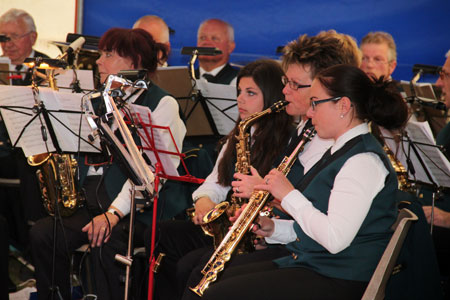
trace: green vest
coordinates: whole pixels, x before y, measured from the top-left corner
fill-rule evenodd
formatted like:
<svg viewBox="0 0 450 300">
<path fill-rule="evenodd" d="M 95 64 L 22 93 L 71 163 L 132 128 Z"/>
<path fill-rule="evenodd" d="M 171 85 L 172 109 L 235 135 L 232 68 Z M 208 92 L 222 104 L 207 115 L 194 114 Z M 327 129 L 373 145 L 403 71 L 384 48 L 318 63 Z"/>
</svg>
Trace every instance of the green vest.
<svg viewBox="0 0 450 300">
<path fill-rule="evenodd" d="M 337 157 L 339 150 L 331 156 L 332 162 L 319 171 L 303 191 L 304 196 L 310 200 L 315 208 L 326 214 L 328 209 L 329 196 L 336 176 L 347 160 L 356 154 L 368 152 L 373 152 L 380 157 L 389 173 L 386 179 L 384 187 L 373 200 L 371 207 L 356 236 L 347 248 L 335 254 L 331 254 L 327 250 L 304 233 L 298 223 L 294 223 L 294 228 L 297 235 L 297 240 L 288 244 L 286 248 L 294 254 L 274 261 L 281 267 L 292 267 L 301 266 L 309 268 L 325 276 L 349 280 L 369 281 L 384 250 L 392 234 L 391 226 L 395 222 L 397 214 L 397 203 L 396 199 L 397 187 L 397 180 L 396 175 L 380 145 L 370 133 L 354 138 L 359 139 L 354 146 L 341 152 L 341 156 Z"/>
</svg>

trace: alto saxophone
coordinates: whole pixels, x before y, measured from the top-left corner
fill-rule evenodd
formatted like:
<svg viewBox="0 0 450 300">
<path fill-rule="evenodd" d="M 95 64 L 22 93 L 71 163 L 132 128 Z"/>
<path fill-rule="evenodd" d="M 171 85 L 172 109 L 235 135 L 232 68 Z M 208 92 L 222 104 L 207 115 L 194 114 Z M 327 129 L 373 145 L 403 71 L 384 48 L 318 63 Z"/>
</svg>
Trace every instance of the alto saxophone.
<svg viewBox="0 0 450 300">
<path fill-rule="evenodd" d="M 256 112 L 244 120 L 241 121 L 238 126 L 238 135 L 234 136 L 237 140 L 236 147 L 236 157 L 235 172 L 240 173 L 245 175 L 250 173 L 250 134 L 249 132 L 252 124 L 257 120 L 264 116 L 273 112 L 281 112 L 289 102 L 284 100 L 280 100 L 261 112 Z M 231 225 L 228 217 L 233 215 L 245 201 L 244 199 L 233 196 L 231 198 L 231 204 L 225 201 L 218 204 L 203 217 L 204 224 L 201 225 L 204 233 L 213 237 L 215 248 L 219 245 Z M 245 245 L 241 252 L 246 252 L 251 249 Z"/>
<path fill-rule="evenodd" d="M 226 262 L 230 260 L 231 256 L 241 240 L 250 230 L 252 224 L 265 204 L 270 195 L 269 191 L 255 190 L 252 194 L 247 205 L 241 214 L 232 226 L 205 266 L 202 270 L 203 277 L 197 286 L 190 288 L 193 292 L 200 296 L 202 296 L 205 290 L 209 287 L 210 283 L 216 280 L 219 272 L 223 270 Z M 286 156 L 276 169 L 286 175 L 288 174 L 297 157 L 303 150 L 305 145 L 314 137 L 315 133 L 316 133 L 313 126 L 305 131 L 301 140 L 289 157 Z"/>
</svg>

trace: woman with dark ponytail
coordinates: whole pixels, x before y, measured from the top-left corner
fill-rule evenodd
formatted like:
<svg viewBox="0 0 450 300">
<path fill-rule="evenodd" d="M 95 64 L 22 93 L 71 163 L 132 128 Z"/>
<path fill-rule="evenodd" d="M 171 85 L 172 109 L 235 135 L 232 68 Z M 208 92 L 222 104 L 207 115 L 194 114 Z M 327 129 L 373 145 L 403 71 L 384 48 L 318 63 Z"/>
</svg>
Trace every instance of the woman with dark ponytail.
<svg viewBox="0 0 450 300">
<path fill-rule="evenodd" d="M 230 299 L 238 290 L 240 299 L 360 299 L 392 234 L 391 227 L 397 216 L 397 177 L 380 145 L 369 131 L 368 124 L 369 120 L 391 130 L 403 127 L 407 119 L 406 104 L 388 82 L 372 82 L 362 70 L 348 65 L 337 65 L 324 70 L 314 77 L 310 91 L 310 106 L 307 115 L 311 118 L 319 137 L 336 141 L 318 163 L 305 171 L 305 175 L 295 186 L 274 168 L 264 178 L 264 184 L 255 186 L 255 189 L 267 190 L 277 199 L 281 199 L 281 206 L 292 216 L 292 220 L 283 220 L 260 217 L 255 231 L 257 235 L 265 236 L 268 243 L 284 243 L 292 255 L 268 262 L 252 264 L 239 269 L 232 267 L 223 273 L 221 279 L 206 290 L 203 299 Z"/>
</svg>

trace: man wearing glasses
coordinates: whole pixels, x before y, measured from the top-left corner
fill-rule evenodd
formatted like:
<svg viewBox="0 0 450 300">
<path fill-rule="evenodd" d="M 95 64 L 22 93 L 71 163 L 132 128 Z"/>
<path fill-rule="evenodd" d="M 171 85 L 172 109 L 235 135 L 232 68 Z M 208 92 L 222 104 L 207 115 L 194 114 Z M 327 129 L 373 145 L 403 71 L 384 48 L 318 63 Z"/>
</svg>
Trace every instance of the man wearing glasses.
<svg viewBox="0 0 450 300">
<path fill-rule="evenodd" d="M 33 19 L 26 11 L 18 9 L 12 8 L 0 17 L 0 34 L 5 35 L 9 40 L 0 43 L 3 52 L 3 56 L 9 57 L 11 61 L 11 71 L 22 77 L 11 80 L 13 85 L 31 85 L 31 74 L 26 73 L 28 69 L 23 63 L 26 58 L 31 57 L 49 57 L 46 55 L 36 51 L 32 48 L 36 41 L 37 37 L 36 27 Z"/>
<path fill-rule="evenodd" d="M 379 31 L 377 32 L 371 32 L 362 38 L 360 46 L 360 49 L 362 53 L 362 60 L 360 68 L 370 77 L 377 79 L 383 76 L 387 79 L 391 79 L 391 75 L 395 70 L 397 63 L 397 59 L 396 46 L 393 37 L 388 33 Z"/>
</svg>

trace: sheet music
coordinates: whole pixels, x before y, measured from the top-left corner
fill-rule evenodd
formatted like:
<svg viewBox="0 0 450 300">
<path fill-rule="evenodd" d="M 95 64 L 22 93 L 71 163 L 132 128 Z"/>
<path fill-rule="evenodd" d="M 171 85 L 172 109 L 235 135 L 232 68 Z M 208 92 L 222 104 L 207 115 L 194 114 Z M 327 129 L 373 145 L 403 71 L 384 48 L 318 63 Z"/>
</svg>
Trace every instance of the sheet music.
<svg viewBox="0 0 450 300">
<path fill-rule="evenodd" d="M 0 105 L 5 106 L 11 106 L 24 107 L 22 108 L 14 108 L 14 111 L 2 108 L 1 112 L 10 137 L 11 143 L 23 149 L 25 156 L 29 156 L 47 152 L 52 152 L 56 150 L 50 138 L 48 138 L 46 143 L 44 143 L 41 128 L 41 124 L 39 117 L 29 124 L 23 133 L 19 141 L 18 139 L 21 132 L 25 126 L 36 114 L 31 110 L 35 102 L 32 91 L 30 87 L 8 86 L 0 86 Z M 42 123 L 48 133 L 48 130 L 41 115 Z"/>
<path fill-rule="evenodd" d="M 55 112 L 51 112 L 50 120 L 58 138 L 58 142 L 61 148 L 68 152 L 78 152 L 78 147 L 81 152 L 99 152 L 93 146 L 100 148 L 100 145 L 98 139 L 95 140 L 93 145 L 88 142 L 88 137 L 92 132 L 91 128 L 88 123 L 85 116 L 82 112 L 81 103 L 83 94 L 66 91 L 56 92 L 47 88 L 40 88 L 40 96 L 45 105 L 48 110 L 57 110 L 79 112 L 81 113 Z M 78 139 L 78 134 L 85 140 Z M 66 125 L 70 130 L 65 127 Z"/>
<path fill-rule="evenodd" d="M 416 147 L 434 182 L 439 186 L 450 187 L 450 177 L 446 174 L 450 174 L 450 163 L 441 151 L 436 147 L 418 144 L 416 143 L 422 143 L 432 145 L 436 145 L 431 129 L 428 122 L 419 122 L 409 121 L 406 127 L 406 131 L 409 137 Z M 415 172 L 415 179 L 409 171 L 409 179 L 432 184 L 419 160 L 413 150 L 409 148 L 409 140 L 403 139 L 403 146 L 404 152 L 400 147 L 400 151 L 396 152 L 396 145 L 392 138 L 388 136 L 387 131 L 383 130 L 383 135 L 386 136 L 386 142 L 391 149 L 396 153 L 397 157 L 406 169 L 407 165 L 406 157 L 409 153 Z"/>
<path fill-rule="evenodd" d="M 0 105 L 5 106 L 15 106 L 14 111 L 4 108 L 0 109 L 12 143 L 13 145 L 18 140 L 17 146 L 23 149 L 25 156 L 29 156 L 47 152 L 52 152 L 56 151 L 50 137 L 49 132 L 42 115 L 37 116 L 26 128 L 18 141 L 21 131 L 26 125 L 37 114 L 31 109 L 34 107 L 35 101 L 31 87 L 11 86 L 0 86 Z M 55 92 L 49 89 L 40 88 L 39 98 L 44 104 L 47 110 L 59 110 L 63 109 L 80 111 L 80 105 L 81 95 Z M 51 122 L 60 146 L 63 152 L 78 152 L 78 138 L 64 127 L 50 115 Z M 74 132 L 78 133 L 80 114 L 71 114 L 70 119 L 67 113 L 58 113 L 54 112 L 53 114 Z M 82 142 L 81 150 L 88 152 L 99 152 L 88 143 Z M 90 128 L 83 116 L 82 131 L 82 136 L 90 133 Z M 41 126 L 44 126 L 48 139 L 44 142 Z"/>
<path fill-rule="evenodd" d="M 153 137 L 156 149 L 157 150 L 163 150 L 173 152 L 177 152 L 175 145 L 171 137 L 170 132 L 168 128 L 153 128 Z M 159 157 L 161 161 L 164 171 L 167 175 L 174 176 L 179 176 L 177 169 L 174 164 L 178 164 L 180 157 L 176 155 L 174 155 L 158 152 Z M 131 104 L 130 106 L 133 114 L 139 115 L 142 120 L 143 124 L 151 124 L 151 112 L 149 108 L 145 106 Z M 154 167 L 158 161 L 157 160 L 154 151 L 148 150 L 143 150 L 147 154 Z M 139 133 L 142 137 L 143 145 L 151 147 L 149 145 L 145 145 L 147 138 L 145 132 L 143 128 L 138 128 Z M 151 134 L 151 127 L 146 127 L 149 134 Z M 157 123 L 152 125 L 158 125 Z"/>
<path fill-rule="evenodd" d="M 210 83 L 204 80 L 196 80 L 196 86 L 207 100 L 207 104 L 212 116 L 218 131 L 221 135 L 227 135 L 234 127 L 239 116 L 236 99 L 237 98 L 236 87 L 228 85 Z"/>
<path fill-rule="evenodd" d="M 70 69 L 66 69 L 64 70 L 57 70 L 55 73 L 56 83 L 59 88 L 64 88 L 71 89 L 71 86 L 75 77 L 74 70 Z M 78 79 L 80 88 L 84 90 L 94 90 L 93 70 L 75 70 L 76 74 L 76 78 Z"/>
</svg>

